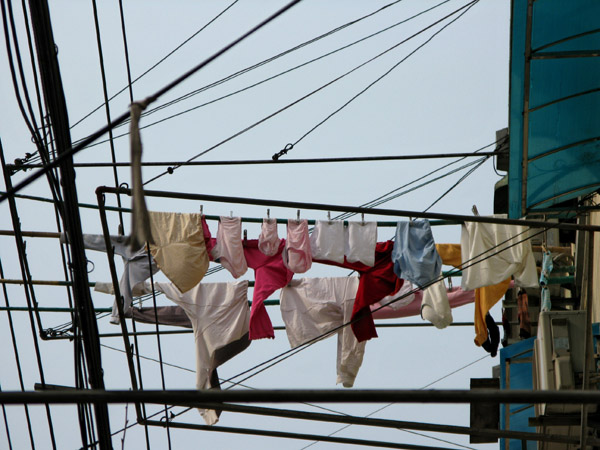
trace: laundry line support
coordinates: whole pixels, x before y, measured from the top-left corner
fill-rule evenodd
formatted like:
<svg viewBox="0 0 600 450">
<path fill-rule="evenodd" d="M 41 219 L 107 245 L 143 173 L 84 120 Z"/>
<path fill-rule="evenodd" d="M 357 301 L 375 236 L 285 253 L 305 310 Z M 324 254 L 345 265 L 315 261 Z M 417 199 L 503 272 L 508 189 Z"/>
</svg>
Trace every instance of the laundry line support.
<svg viewBox="0 0 600 450">
<path fill-rule="evenodd" d="M 290 209 L 331 211 L 410 218 L 419 218 L 433 220 L 443 220 L 455 222 L 466 222 L 485 223 L 505 225 L 518 225 L 533 228 L 570 230 L 596 232 L 600 231 L 600 226 L 562 222 L 558 223 L 545 221 L 521 219 L 505 219 L 483 216 L 475 216 L 415 211 L 359 207 L 347 205 L 339 205 L 301 202 L 226 196 L 150 190 L 145 190 L 144 195 L 150 197 L 169 198 L 186 200 L 207 201 L 221 203 L 228 203 L 245 204 L 259 206 L 292 208 Z M 101 186 L 96 189 L 96 195 L 108 193 L 113 194 L 120 193 L 131 196 L 132 190 L 125 188 L 117 188 Z"/>
<path fill-rule="evenodd" d="M 151 167 L 192 166 L 212 166 L 235 165 L 295 164 L 310 163 L 333 163 L 356 162 L 372 162 L 396 160 L 416 160 L 433 159 L 478 157 L 487 156 L 489 157 L 498 155 L 500 152 L 482 152 L 478 153 L 470 152 L 464 153 L 453 153 L 410 155 L 357 157 L 321 158 L 295 159 L 288 159 L 244 160 L 198 161 L 148 161 L 140 163 L 142 166 Z M 90 162 L 88 163 L 75 163 L 73 167 L 78 168 L 117 167 L 131 167 L 131 162 Z M 24 163 L 22 164 L 7 164 L 7 169 L 13 173 L 22 170 L 45 167 L 42 163 Z"/>
</svg>

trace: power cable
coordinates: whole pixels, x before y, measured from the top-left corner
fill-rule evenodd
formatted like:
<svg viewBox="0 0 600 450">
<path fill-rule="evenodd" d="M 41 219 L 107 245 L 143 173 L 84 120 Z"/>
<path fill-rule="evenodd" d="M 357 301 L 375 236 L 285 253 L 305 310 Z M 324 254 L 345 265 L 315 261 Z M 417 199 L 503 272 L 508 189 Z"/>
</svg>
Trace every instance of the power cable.
<svg viewBox="0 0 600 450">
<path fill-rule="evenodd" d="M 7 440 L 9 447 L 10 450 L 12 450 L 13 449 L 11 436 L 10 433 L 10 428 L 9 428 L 5 405 L 3 403 L 2 408 L 3 418 Z M 2 390 L 0 385 L 0 387 L 0 393 Z"/>
<path fill-rule="evenodd" d="M 479 0 L 473 0 L 471 3 L 467 4 L 447 15 L 382 52 L 358 65 L 346 72 L 314 90 L 283 107 L 268 115 L 228 137 L 222 140 L 216 144 L 186 160 L 187 163 L 196 159 L 249 131 L 261 124 L 292 107 L 340 80 L 405 43 L 419 35 L 465 8 L 471 6 Z M 142 183 L 146 185 L 158 179 L 167 174 L 171 174 L 183 165 L 176 165 Z M 406 59 L 401 60 L 396 66 Z M 461 17 L 464 13 L 457 16 Z M 453 23 L 456 19 L 450 22 Z"/>
<path fill-rule="evenodd" d="M 213 23 L 240 0 L 234 0 L 231 4 L 224 9 L 213 18 L 180 44 L 157 62 L 132 81 L 129 75 L 129 80 L 128 85 L 123 88 L 111 97 L 107 101 L 112 100 L 122 93 L 139 80 L 162 63 L 180 49 L 191 40 Z M 75 127 L 89 117 L 105 105 L 103 103 L 74 123 L 71 128 Z"/>
</svg>

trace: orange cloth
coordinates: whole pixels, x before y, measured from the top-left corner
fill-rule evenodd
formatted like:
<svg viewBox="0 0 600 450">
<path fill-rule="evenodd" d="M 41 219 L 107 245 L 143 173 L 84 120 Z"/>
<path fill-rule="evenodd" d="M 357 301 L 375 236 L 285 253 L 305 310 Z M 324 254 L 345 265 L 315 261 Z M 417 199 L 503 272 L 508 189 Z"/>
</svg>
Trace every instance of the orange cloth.
<svg viewBox="0 0 600 450">
<path fill-rule="evenodd" d="M 476 337 L 475 342 L 477 346 L 481 346 L 488 338 L 488 332 L 485 323 L 485 316 L 494 305 L 504 296 L 510 285 L 511 279 L 509 278 L 500 283 L 490 286 L 475 289 L 475 307 L 474 320 Z M 436 244 L 437 249 L 443 264 L 460 268 L 462 261 L 460 244 Z"/>
</svg>

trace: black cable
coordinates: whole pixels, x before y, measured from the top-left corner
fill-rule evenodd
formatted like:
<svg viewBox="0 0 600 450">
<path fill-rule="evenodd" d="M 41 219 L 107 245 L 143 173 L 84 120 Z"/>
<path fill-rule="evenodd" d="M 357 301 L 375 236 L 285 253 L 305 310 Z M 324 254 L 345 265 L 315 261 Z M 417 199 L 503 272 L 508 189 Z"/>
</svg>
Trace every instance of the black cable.
<svg viewBox="0 0 600 450">
<path fill-rule="evenodd" d="M 160 97 L 218 58 L 245 39 L 253 34 L 303 0 L 291 0 L 290 2 L 242 35 L 191 69 L 181 75 L 145 99 L 148 106 Z M 64 150 L 60 155 L 44 168 L 34 173 L 27 178 L 23 180 L 15 186 L 8 189 L 6 193 L 0 194 L 0 203 L 13 195 L 30 184 L 38 178 L 85 148 L 109 130 L 112 129 L 130 116 L 127 111 L 112 121 L 109 125 L 103 127 L 92 134 L 78 144 L 73 146 L 69 149 Z"/>
<path fill-rule="evenodd" d="M 391 51 L 401 45 L 416 37 L 430 28 L 438 24 L 447 18 L 450 17 L 466 7 L 475 3 L 480 0 L 473 0 L 471 3 L 467 4 L 447 15 L 430 25 L 412 35 L 389 48 L 330 81 L 287 105 L 268 115 L 228 137 L 216 144 L 186 160 L 186 164 L 200 157 L 241 135 L 301 102 L 324 89 Z M 167 174 L 171 174 L 183 165 L 176 165 L 155 176 L 143 183 L 144 186 L 158 179 Z M 451 23 L 458 19 L 454 19 Z M 404 58 L 401 62 L 407 58 Z"/>
<path fill-rule="evenodd" d="M 461 18 L 472 7 L 480 0 L 474 0 L 465 5 L 431 25 L 427 27 L 411 37 L 411 38 L 437 24 L 461 10 L 467 8 L 462 13 L 448 23 L 443 26 L 424 42 L 411 52 L 405 57 L 395 64 L 382 75 L 368 85 L 362 90 L 351 98 L 341 106 L 326 117 L 309 130 L 293 143 L 292 148 L 306 137 L 331 118 L 342 110 L 369 89 L 388 75 L 401 64 L 423 47 L 433 40 L 433 38 L 443 31 L 446 28 Z"/>
<path fill-rule="evenodd" d="M 123 88 L 107 100 L 112 100 L 129 88 L 136 82 L 153 70 L 186 44 L 214 22 L 222 15 L 240 0 L 234 0 L 233 2 L 213 18 L 175 48 L 132 81 L 131 80 L 130 73 L 128 77 L 128 85 Z M 105 105 L 103 103 L 74 123 L 71 128 L 75 127 L 89 117 Z M 121 15 L 122 13 L 122 4 L 121 7 Z"/>
<path fill-rule="evenodd" d="M 10 433 L 10 429 L 8 423 L 5 404 L 2 405 L 3 420 L 4 422 L 6 435 L 9 447 L 10 450 L 12 450 L 13 449 L 11 437 Z M 0 387 L 0 393 L 2 390 L 0 385 Z"/>
</svg>

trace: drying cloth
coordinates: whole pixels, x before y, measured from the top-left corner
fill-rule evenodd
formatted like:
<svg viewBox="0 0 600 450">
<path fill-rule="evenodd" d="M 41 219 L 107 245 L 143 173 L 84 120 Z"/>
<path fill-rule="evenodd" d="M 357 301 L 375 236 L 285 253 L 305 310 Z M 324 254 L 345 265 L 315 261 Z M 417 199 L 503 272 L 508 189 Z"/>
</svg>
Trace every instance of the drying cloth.
<svg viewBox="0 0 600 450">
<path fill-rule="evenodd" d="M 204 215 L 202 215 L 201 219 L 202 227 L 205 243 L 206 249 L 210 259 L 212 260 L 211 256 L 214 248 L 216 244 L 216 239 L 213 239 L 209 228 Z"/>
<path fill-rule="evenodd" d="M 387 296 L 396 294 L 404 282 L 394 274 L 391 257 L 394 241 L 376 243 L 374 266 L 370 267 L 358 262 L 352 264 L 346 260 L 343 264 L 318 259 L 316 262 L 342 267 L 355 270 L 360 274 L 359 285 L 353 308 L 352 319 L 352 328 L 356 337 L 360 342 L 377 336 L 375 327 L 370 309 L 371 305 Z"/>
<path fill-rule="evenodd" d="M 347 262 L 359 262 L 367 266 L 372 267 L 375 262 L 375 248 L 377 241 L 377 222 L 348 222 L 345 232 L 345 254 Z"/>
<path fill-rule="evenodd" d="M 287 237 L 286 246 L 283 252 L 283 259 L 284 263 L 288 269 L 295 273 L 303 273 L 309 270 L 312 264 L 312 258 L 308 228 L 308 224 L 306 219 L 298 220 L 289 219 L 287 226 Z"/>
<path fill-rule="evenodd" d="M 539 281 L 541 288 L 541 311 L 551 311 L 551 299 L 550 292 L 548 286 L 548 280 L 549 276 L 553 269 L 553 263 L 551 254 L 548 250 L 543 253 L 542 263 L 542 267 L 540 276 Z"/>
<path fill-rule="evenodd" d="M 244 241 L 244 251 L 245 257 L 250 268 L 254 269 L 255 283 L 252 302 L 249 331 L 251 340 L 266 338 L 274 338 L 274 330 L 263 301 L 277 290 L 288 284 L 294 275 L 290 270 L 285 267 L 281 256 L 285 246 L 285 241 L 281 239 L 277 252 L 271 256 L 267 256 L 261 252 L 258 246 L 258 240 L 248 240 Z"/>
<path fill-rule="evenodd" d="M 344 225 L 343 221 L 325 221 L 317 220 L 310 238 L 310 242 L 312 258 L 317 259 L 322 259 L 342 263 L 344 262 L 345 239 L 344 230 Z"/>
<path fill-rule="evenodd" d="M 507 278 L 499 283 L 494 285 L 477 288 L 475 290 L 475 308 L 474 315 L 475 331 L 476 335 L 475 340 L 476 345 L 481 346 L 488 338 L 488 329 L 485 324 L 485 317 L 490 309 L 503 297 L 508 289 L 511 285 L 511 279 Z M 461 245 L 457 244 L 437 244 L 436 247 L 443 263 L 444 264 L 460 268 L 463 260 L 461 250 Z"/>
<path fill-rule="evenodd" d="M 283 288 L 281 292 L 281 314 L 286 326 L 287 335 L 292 348 L 297 347 L 328 332 L 337 328 L 351 320 L 353 305 L 359 283 L 358 277 L 341 277 L 339 278 L 304 278 L 292 281 L 289 286 Z M 345 326 L 334 332 L 338 335 L 337 350 L 337 384 L 342 383 L 344 387 L 352 387 L 362 362 L 366 344 L 357 340 L 349 327 Z"/>
<path fill-rule="evenodd" d="M 133 291 L 139 288 L 143 288 L 144 281 L 149 278 L 151 273 L 154 274 L 159 270 L 153 259 L 149 257 L 147 250 L 143 247 L 139 249 L 132 249 L 129 243 L 129 239 L 124 236 L 110 236 L 110 244 L 115 254 L 121 256 L 123 263 L 123 272 L 119 281 L 119 290 L 123 300 L 123 311 L 127 315 L 131 307 L 134 295 L 138 294 Z M 107 251 L 103 235 L 99 235 L 83 234 L 84 249 L 106 252 Z M 117 325 L 119 321 L 118 307 L 115 300 L 111 315 L 110 322 Z M 61 242 L 65 243 L 65 235 L 61 234 L 60 238 Z M 108 283 L 112 292 L 107 293 L 114 293 L 112 283 Z"/>
<path fill-rule="evenodd" d="M 520 226 L 465 222 L 462 227 L 461 238 L 461 249 L 463 266 L 462 285 L 463 289 L 468 290 L 497 284 L 513 275 L 517 287 L 538 287 L 537 269 L 531 248 L 531 243 L 528 237 L 529 233 L 526 227 Z"/>
<path fill-rule="evenodd" d="M 231 217 L 221 216 L 218 227 L 216 245 L 212 251 L 212 255 L 214 259 L 219 261 L 232 275 L 236 279 L 243 275 L 247 271 L 248 267 L 244 255 L 241 237 L 241 218 L 237 217 Z"/>
<path fill-rule="evenodd" d="M 181 293 L 173 284 L 154 282 L 155 289 L 162 292 L 171 300 L 181 306 L 190 319 L 194 332 L 196 351 L 196 389 L 220 388 L 215 370 L 225 359 L 229 359 L 247 348 L 250 342 L 247 338 L 249 318 L 249 312 L 247 296 L 248 281 L 241 281 L 233 283 L 204 283 L 196 285 L 193 289 L 185 293 Z M 220 411 L 204 409 L 199 409 L 206 423 L 210 425 L 217 423 Z M 223 349 L 227 349 L 227 358 L 222 357 Z M 235 342 L 235 347 L 229 345 Z"/>
<path fill-rule="evenodd" d="M 138 249 L 147 242 L 152 243 L 153 239 L 150 226 L 148 210 L 147 209 L 143 190 L 141 162 L 142 156 L 142 146 L 139 125 L 140 116 L 150 100 L 146 99 L 141 102 L 135 102 L 130 105 L 130 127 L 129 131 L 130 139 L 131 170 L 132 188 L 132 220 L 130 242 L 131 248 Z"/>
<path fill-rule="evenodd" d="M 165 212 L 149 212 L 152 233 L 155 238 L 155 243 L 150 245 L 150 250 L 158 266 L 171 282 L 182 292 L 187 292 L 200 282 L 208 269 L 209 261 L 204 238 L 200 214 L 189 214 Z"/>
<path fill-rule="evenodd" d="M 531 323 L 529 315 L 528 306 L 528 297 L 526 292 L 524 289 L 520 289 L 517 298 L 518 314 L 519 324 L 520 328 L 519 335 L 522 339 L 526 339 L 531 337 Z"/>
<path fill-rule="evenodd" d="M 438 279 L 441 272 L 441 260 L 436 248 L 430 225 L 428 220 L 417 220 L 408 222 L 398 222 L 396 230 L 395 243 L 391 258 L 394 262 L 394 272 L 399 277 L 410 281 L 421 288 L 425 287 L 430 283 Z"/>
<path fill-rule="evenodd" d="M 423 291 L 423 297 L 421 307 L 421 315 L 423 319 L 428 321 L 433 324 L 436 328 L 441 329 L 445 328 L 451 324 L 453 320 L 450 306 L 445 285 L 443 279 L 431 285 L 424 290 Z"/>
<path fill-rule="evenodd" d="M 415 294 L 417 292 L 417 288 L 408 281 L 404 280 L 403 284 L 398 291 L 394 294 L 386 296 L 370 307 L 373 311 L 373 305 L 382 305 L 386 308 L 396 311 L 408 305 L 414 301 L 416 297 Z"/>
<path fill-rule="evenodd" d="M 276 219 L 263 219 L 261 230 L 258 240 L 258 247 L 262 253 L 268 256 L 273 256 L 278 252 L 279 248 L 280 240 L 278 236 L 277 223 Z"/>
<path fill-rule="evenodd" d="M 373 317 L 375 319 L 386 319 L 407 317 L 420 315 L 424 295 L 422 290 L 417 290 L 412 296 L 413 300 L 407 305 L 397 309 L 392 309 L 393 304 L 388 306 L 384 306 L 380 309 L 377 309 L 386 303 L 382 301 L 376 303 L 371 306 Z M 447 295 L 451 309 L 475 302 L 475 291 L 465 291 L 458 287 L 447 289 Z M 400 290 L 404 290 L 404 286 L 408 284 L 412 287 L 409 282 L 405 282 Z"/>
</svg>

